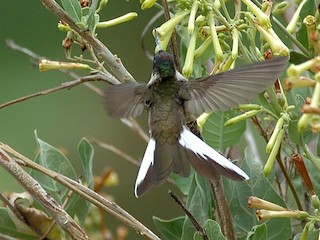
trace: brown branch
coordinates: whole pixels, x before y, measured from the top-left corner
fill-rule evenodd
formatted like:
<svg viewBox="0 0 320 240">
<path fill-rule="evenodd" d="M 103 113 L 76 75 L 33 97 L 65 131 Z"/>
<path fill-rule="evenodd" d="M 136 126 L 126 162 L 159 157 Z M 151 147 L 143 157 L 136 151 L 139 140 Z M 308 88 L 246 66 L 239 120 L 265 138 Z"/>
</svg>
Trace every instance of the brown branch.
<svg viewBox="0 0 320 240">
<path fill-rule="evenodd" d="M 223 235 L 229 240 L 234 240 L 236 239 L 233 227 L 232 220 L 226 197 L 223 186 L 221 176 L 218 180 L 214 181 L 210 181 L 210 183 L 211 191 L 213 195 L 216 202 L 216 210 L 218 221 L 222 231 Z"/>
<path fill-rule="evenodd" d="M 132 129 L 131 130 L 139 135 L 144 141 L 149 142 L 149 135 L 143 130 L 139 124 L 134 118 L 129 118 L 131 119 L 121 119 L 122 123 L 123 123 L 128 126 L 128 127 Z"/>
<path fill-rule="evenodd" d="M 184 204 L 180 198 L 173 192 L 170 189 L 168 192 L 170 195 L 183 210 L 190 220 L 193 225 L 200 234 L 204 240 L 209 240 L 209 239 L 204 228 L 203 228 L 197 220 L 192 214 L 184 205 Z"/>
<path fill-rule="evenodd" d="M 51 88 L 38 92 L 21 97 L 4 103 L 0 105 L 0 109 L 9 106 L 35 97 L 42 96 L 61 90 L 66 89 L 70 89 L 75 86 L 86 82 L 93 81 L 108 81 L 111 79 L 108 79 L 106 75 L 102 73 L 97 73 L 97 74 L 81 77 L 78 79 L 71 81 L 63 83 L 61 85 Z"/>
</svg>

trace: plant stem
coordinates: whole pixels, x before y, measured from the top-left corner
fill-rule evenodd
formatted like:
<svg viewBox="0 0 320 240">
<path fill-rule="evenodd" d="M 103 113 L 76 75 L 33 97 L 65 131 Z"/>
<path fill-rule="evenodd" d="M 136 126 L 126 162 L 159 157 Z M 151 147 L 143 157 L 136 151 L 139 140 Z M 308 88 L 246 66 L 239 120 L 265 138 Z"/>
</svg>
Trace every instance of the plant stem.
<svg viewBox="0 0 320 240">
<path fill-rule="evenodd" d="M 226 197 L 223 186 L 221 176 L 218 180 L 214 181 L 210 181 L 210 183 L 211 191 L 216 202 L 216 210 L 220 227 L 224 236 L 229 240 L 234 240 L 236 239 L 233 227 L 232 220 Z"/>
</svg>

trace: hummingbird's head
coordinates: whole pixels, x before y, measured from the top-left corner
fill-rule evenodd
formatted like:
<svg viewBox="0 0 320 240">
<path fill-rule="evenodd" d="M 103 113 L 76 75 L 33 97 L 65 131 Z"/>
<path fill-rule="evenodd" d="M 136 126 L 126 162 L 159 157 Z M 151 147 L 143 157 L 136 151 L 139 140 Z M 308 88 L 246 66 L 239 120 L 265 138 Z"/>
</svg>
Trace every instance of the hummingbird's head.
<svg viewBox="0 0 320 240">
<path fill-rule="evenodd" d="M 153 62 L 153 71 L 158 73 L 159 74 L 161 78 L 174 77 L 175 75 L 175 67 L 174 63 L 173 56 L 167 52 L 160 50 L 159 52 L 155 54 Z"/>
</svg>

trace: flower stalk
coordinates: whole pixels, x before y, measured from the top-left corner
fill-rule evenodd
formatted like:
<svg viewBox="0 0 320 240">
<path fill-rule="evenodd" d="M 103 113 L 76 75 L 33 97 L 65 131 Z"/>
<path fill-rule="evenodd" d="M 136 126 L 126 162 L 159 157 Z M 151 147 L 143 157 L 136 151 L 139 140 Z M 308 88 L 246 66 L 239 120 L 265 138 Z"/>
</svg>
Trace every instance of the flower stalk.
<svg viewBox="0 0 320 240">
<path fill-rule="evenodd" d="M 248 207 L 251 208 L 258 208 L 267 210 L 278 211 L 287 211 L 288 209 L 281 206 L 277 204 L 264 200 L 254 196 L 250 196 L 248 200 Z"/>
</svg>

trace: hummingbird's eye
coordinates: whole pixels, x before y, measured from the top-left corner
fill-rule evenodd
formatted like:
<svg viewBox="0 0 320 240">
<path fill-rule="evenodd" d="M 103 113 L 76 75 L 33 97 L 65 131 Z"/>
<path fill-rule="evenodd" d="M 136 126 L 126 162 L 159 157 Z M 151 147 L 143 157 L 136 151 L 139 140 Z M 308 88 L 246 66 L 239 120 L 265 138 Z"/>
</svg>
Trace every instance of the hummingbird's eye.
<svg viewBox="0 0 320 240">
<path fill-rule="evenodd" d="M 145 103 L 146 106 L 149 107 L 151 103 L 151 101 L 150 100 L 146 100 Z"/>
</svg>

